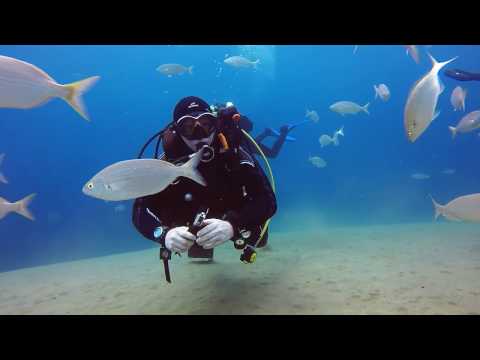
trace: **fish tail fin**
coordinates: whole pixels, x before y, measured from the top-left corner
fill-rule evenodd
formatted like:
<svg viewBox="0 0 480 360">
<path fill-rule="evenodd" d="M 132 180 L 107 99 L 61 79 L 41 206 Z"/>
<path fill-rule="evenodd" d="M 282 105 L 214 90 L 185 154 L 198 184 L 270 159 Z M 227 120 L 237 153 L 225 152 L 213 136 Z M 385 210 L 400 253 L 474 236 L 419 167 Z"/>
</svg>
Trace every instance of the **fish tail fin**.
<svg viewBox="0 0 480 360">
<path fill-rule="evenodd" d="M 344 136 L 344 131 L 343 133 L 344 128 L 343 124 L 341 128 L 338 132 L 338 134 L 342 136 Z"/>
<path fill-rule="evenodd" d="M 459 57 L 457 56 L 456 56 L 448 60 L 443 62 L 438 62 L 428 51 L 427 54 L 429 57 L 432 64 L 432 67 L 437 69 L 436 70 L 438 71 L 445 66 Z"/>
<path fill-rule="evenodd" d="M 254 69 L 258 69 L 257 68 L 260 63 L 260 59 L 258 59 L 252 63 L 254 68 Z"/>
<path fill-rule="evenodd" d="M 193 75 L 193 70 L 194 66 L 192 65 L 193 66 L 189 66 L 188 69 L 189 74 Z"/>
<path fill-rule="evenodd" d="M 448 128 L 450 131 L 452 135 L 452 139 L 454 139 L 456 135 L 457 131 L 457 128 L 452 126 L 449 126 Z"/>
<path fill-rule="evenodd" d="M 197 167 L 200 162 L 201 159 L 203 154 L 203 150 L 201 148 L 188 162 L 181 166 L 184 170 L 184 176 L 200 184 L 201 185 L 205 186 L 207 185 L 205 180 L 202 175 L 198 172 Z"/>
<path fill-rule="evenodd" d="M 64 98 L 67 103 L 78 113 L 82 116 L 85 120 L 90 121 L 86 108 L 83 102 L 82 95 L 99 80 L 100 76 L 94 76 L 83 80 L 64 85 L 67 88 L 68 92 Z"/>
<path fill-rule="evenodd" d="M 18 205 L 18 209 L 15 211 L 19 214 L 33 221 L 35 218 L 31 212 L 29 211 L 28 206 L 32 200 L 36 195 L 37 194 L 33 193 L 20 200 L 15 203 Z"/>
<path fill-rule="evenodd" d="M 434 220 L 438 220 L 436 219 L 441 215 L 443 215 L 443 212 L 444 206 L 441 205 L 436 202 L 430 194 L 429 195 L 432 201 L 434 208 L 435 211 Z"/>
<path fill-rule="evenodd" d="M 378 90 L 376 85 L 373 85 L 375 93 L 375 101 L 377 99 L 378 95 Z"/>
<path fill-rule="evenodd" d="M 370 114 L 368 110 L 368 108 L 370 104 L 369 102 L 362 107 L 363 111 L 369 115 Z"/>
</svg>

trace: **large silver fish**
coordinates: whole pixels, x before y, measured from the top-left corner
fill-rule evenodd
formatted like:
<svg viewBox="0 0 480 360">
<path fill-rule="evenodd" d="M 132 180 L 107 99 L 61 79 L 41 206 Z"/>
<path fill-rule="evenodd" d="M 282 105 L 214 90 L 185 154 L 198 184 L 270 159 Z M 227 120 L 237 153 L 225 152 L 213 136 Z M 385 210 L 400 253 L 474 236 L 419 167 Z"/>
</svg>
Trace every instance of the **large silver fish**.
<svg viewBox="0 0 480 360">
<path fill-rule="evenodd" d="M 428 53 L 432 66 L 431 70 L 415 83 L 408 96 L 404 111 L 404 126 L 408 140 L 412 142 L 416 141 L 423 132 L 427 129 L 430 124 L 440 113 L 435 111 L 439 96 L 444 91 L 444 87 L 441 83 L 438 74 L 441 69 L 446 65 L 458 58 L 458 56 L 444 62 L 439 63 Z"/>
<path fill-rule="evenodd" d="M 102 170 L 84 185 L 82 190 L 84 194 L 92 197 L 109 201 L 118 201 L 129 200 L 151 195 L 158 193 L 162 191 L 179 177 L 186 177 L 206 187 L 206 182 L 200 173 L 196 169 L 201 159 L 203 150 L 201 149 L 186 163 L 181 166 L 176 166 L 166 161 L 155 159 L 138 159 L 121 161 L 111 165 Z"/>
<path fill-rule="evenodd" d="M 458 197 L 454 199 L 445 205 L 441 205 L 436 202 L 430 194 L 432 202 L 434 206 L 435 214 L 435 220 L 441 215 L 450 220 L 455 221 L 480 222 L 480 194 L 477 193 Z"/>
<path fill-rule="evenodd" d="M 15 212 L 33 221 L 35 219 L 32 213 L 29 211 L 28 206 L 31 201 L 36 194 L 34 193 L 23 199 L 13 203 L 11 203 L 5 199 L 0 197 L 0 219 L 2 219 L 11 212 Z"/>
<path fill-rule="evenodd" d="M 62 98 L 64 100 L 85 119 L 89 120 L 86 108 L 83 103 L 82 94 L 88 90 L 99 78 L 99 76 L 90 77 L 86 79 L 72 83 L 63 85 L 58 83 L 45 72 L 32 64 L 13 58 L 5 56 L 0 56 L 0 108 L 5 108 L 28 109 L 41 105 L 56 97 Z"/>
</svg>

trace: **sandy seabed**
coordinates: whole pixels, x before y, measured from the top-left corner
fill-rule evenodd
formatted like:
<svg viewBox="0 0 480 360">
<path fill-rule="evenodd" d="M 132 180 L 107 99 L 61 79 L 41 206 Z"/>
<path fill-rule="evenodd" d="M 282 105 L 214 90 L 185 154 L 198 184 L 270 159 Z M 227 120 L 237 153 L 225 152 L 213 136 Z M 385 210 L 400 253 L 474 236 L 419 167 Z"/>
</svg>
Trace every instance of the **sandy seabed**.
<svg viewBox="0 0 480 360">
<path fill-rule="evenodd" d="M 259 250 L 256 263 L 247 265 L 239 261 L 239 253 L 230 242 L 216 249 L 215 262 L 210 264 L 196 263 L 184 255 L 180 258 L 175 256 L 171 262 L 172 284 L 165 283 L 162 263 L 158 259 L 158 249 L 154 249 L 36 267 L 0 273 L 0 314 L 480 314 L 480 225 L 441 222 L 374 226 L 323 228 L 315 232 L 271 233 L 269 249 Z"/>
</svg>

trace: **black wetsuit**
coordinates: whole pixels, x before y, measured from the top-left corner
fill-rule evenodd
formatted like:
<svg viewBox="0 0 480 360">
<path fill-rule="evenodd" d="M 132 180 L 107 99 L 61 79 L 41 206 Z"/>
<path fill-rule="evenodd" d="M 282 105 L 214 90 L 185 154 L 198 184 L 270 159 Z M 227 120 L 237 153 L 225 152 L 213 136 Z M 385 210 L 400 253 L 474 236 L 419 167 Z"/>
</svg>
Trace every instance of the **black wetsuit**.
<svg viewBox="0 0 480 360">
<path fill-rule="evenodd" d="M 234 239 L 240 236 L 240 231 L 249 230 L 252 234 L 251 238 L 246 239 L 248 244 L 255 236 L 254 244 L 265 221 L 275 214 L 277 207 L 275 195 L 266 176 L 256 160 L 240 147 L 239 156 L 229 153 L 223 154 L 218 151 L 220 144 L 216 136 L 212 146 L 215 150 L 215 156 L 212 161 L 199 164 L 198 170 L 206 180 L 207 187 L 202 186 L 187 178 L 182 177 L 158 194 L 136 199 L 133 208 L 133 223 L 139 232 L 148 239 L 158 242 L 164 246 L 165 235 L 170 228 L 181 226 L 189 226 L 200 209 L 209 208 L 207 218 L 216 218 L 228 221 L 232 224 L 234 231 Z M 165 150 L 165 160 L 178 164 L 177 160 L 193 152 L 176 136 L 173 145 L 169 151 Z M 162 236 L 156 239 L 153 231 L 158 227 L 162 227 L 163 231 Z M 267 240 L 266 233 L 259 246 L 265 245 Z M 186 162 L 186 158 L 179 163 Z"/>
<path fill-rule="evenodd" d="M 288 129 L 286 132 L 283 127 L 280 132 L 280 135 L 274 143 L 271 149 L 265 145 L 261 143 L 265 138 L 269 136 L 274 136 L 270 129 L 265 129 L 262 133 L 255 137 L 255 140 L 267 158 L 275 158 L 278 156 L 279 152 L 285 141 L 288 134 Z M 249 118 L 245 116 L 241 116 L 240 121 L 240 127 L 246 131 L 250 133 L 253 128 L 253 124 Z M 258 149 L 249 141 L 245 142 L 247 143 L 243 143 L 245 147 L 247 147 L 251 153 L 259 154 Z"/>
<path fill-rule="evenodd" d="M 473 73 L 465 71 L 458 69 L 448 69 L 444 71 L 444 74 L 448 77 L 452 78 L 459 81 L 480 81 L 480 73 Z"/>
</svg>

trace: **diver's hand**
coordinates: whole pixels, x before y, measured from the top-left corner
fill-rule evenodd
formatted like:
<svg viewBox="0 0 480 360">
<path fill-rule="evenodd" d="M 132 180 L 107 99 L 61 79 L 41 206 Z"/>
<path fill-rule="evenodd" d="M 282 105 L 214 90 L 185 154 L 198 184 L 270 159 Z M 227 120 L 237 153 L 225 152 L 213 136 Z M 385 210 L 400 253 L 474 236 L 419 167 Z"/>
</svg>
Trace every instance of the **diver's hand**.
<svg viewBox="0 0 480 360">
<path fill-rule="evenodd" d="M 215 247 L 229 240 L 233 237 L 234 233 L 233 227 L 229 222 L 222 220 L 213 218 L 211 219 L 205 219 L 203 223 L 206 224 L 197 234 L 197 244 L 205 249 L 210 249 Z"/>
<path fill-rule="evenodd" d="M 168 249 L 172 251 L 181 253 L 187 251 L 194 243 L 196 239 L 195 235 L 191 234 L 186 226 L 182 226 L 180 227 L 176 227 L 169 230 L 166 235 L 165 240 L 165 245 Z"/>
</svg>

